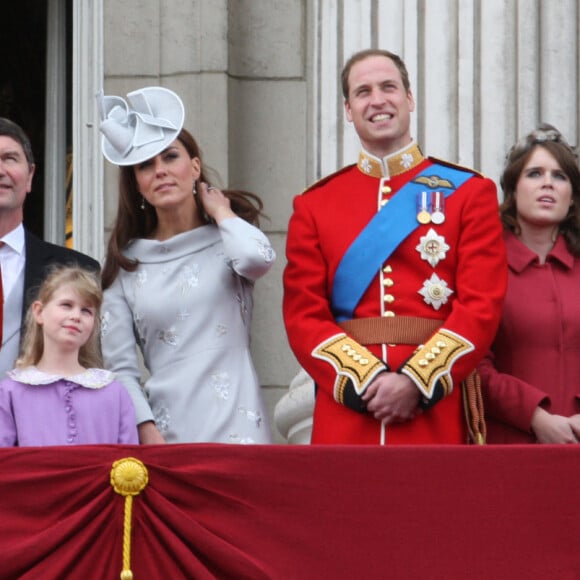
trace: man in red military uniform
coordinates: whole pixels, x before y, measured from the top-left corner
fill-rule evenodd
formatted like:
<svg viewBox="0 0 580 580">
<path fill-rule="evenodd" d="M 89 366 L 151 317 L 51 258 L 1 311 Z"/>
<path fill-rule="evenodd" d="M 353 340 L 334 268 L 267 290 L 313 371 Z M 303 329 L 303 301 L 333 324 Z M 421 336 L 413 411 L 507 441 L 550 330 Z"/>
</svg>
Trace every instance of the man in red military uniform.
<svg viewBox="0 0 580 580">
<path fill-rule="evenodd" d="M 467 442 L 467 433 L 460 383 L 471 373 L 492 342 L 498 323 L 506 286 L 507 268 L 494 183 L 470 170 L 424 156 L 410 135 L 410 115 L 415 106 L 405 65 L 397 55 L 381 50 L 366 50 L 352 56 L 341 73 L 346 115 L 353 124 L 363 146 L 357 163 L 327 177 L 296 198 L 287 236 L 287 266 L 284 273 L 284 318 L 290 344 L 299 362 L 313 378 L 317 388 L 312 443 L 414 444 Z"/>
</svg>

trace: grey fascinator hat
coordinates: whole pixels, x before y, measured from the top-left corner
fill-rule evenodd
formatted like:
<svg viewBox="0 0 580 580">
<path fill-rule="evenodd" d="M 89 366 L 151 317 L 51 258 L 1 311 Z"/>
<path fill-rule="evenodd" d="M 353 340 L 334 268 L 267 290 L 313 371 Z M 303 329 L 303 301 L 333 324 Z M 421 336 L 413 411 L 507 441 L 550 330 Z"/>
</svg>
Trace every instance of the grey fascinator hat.
<svg viewBox="0 0 580 580">
<path fill-rule="evenodd" d="M 124 166 L 134 165 L 152 158 L 168 147 L 177 137 L 183 127 L 184 117 L 184 109 L 183 102 L 177 94 L 167 88 L 154 86 L 133 91 L 127 94 L 127 99 L 117 96 L 105 96 L 101 91 L 96 95 L 100 118 L 100 130 L 102 134 L 102 152 L 106 159 L 115 165 Z"/>
</svg>

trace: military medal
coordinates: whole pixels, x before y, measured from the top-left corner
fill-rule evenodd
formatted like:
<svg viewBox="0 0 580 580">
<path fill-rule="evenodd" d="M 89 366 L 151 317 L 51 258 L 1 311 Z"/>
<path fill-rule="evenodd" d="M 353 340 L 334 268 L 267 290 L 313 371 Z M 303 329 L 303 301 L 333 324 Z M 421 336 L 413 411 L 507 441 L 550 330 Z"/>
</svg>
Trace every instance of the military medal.
<svg viewBox="0 0 580 580">
<path fill-rule="evenodd" d="M 430 278 L 424 281 L 422 289 L 417 292 L 422 295 L 426 304 L 432 306 L 435 310 L 439 310 L 441 306 L 447 303 L 449 297 L 454 291 L 448 287 L 448 283 L 444 280 L 439 278 L 434 272 Z"/>
<path fill-rule="evenodd" d="M 422 224 L 426 224 L 430 223 L 431 219 L 431 215 L 429 211 L 429 201 L 427 192 L 423 191 L 418 194 L 417 199 L 417 221 Z"/>
<path fill-rule="evenodd" d="M 445 199 L 443 193 L 438 191 L 432 193 L 432 210 L 431 219 L 434 224 L 439 225 L 445 222 Z"/>
<path fill-rule="evenodd" d="M 427 261 L 432 267 L 436 267 L 438 263 L 446 258 L 446 254 L 450 247 L 446 242 L 444 237 L 437 234 L 433 228 L 430 228 L 426 235 L 420 237 L 420 242 L 415 248 L 420 254 L 422 259 Z"/>
<path fill-rule="evenodd" d="M 427 224 L 431 222 L 431 218 L 430 214 L 426 211 L 420 211 L 417 215 L 417 219 L 419 223 L 423 224 Z"/>
</svg>

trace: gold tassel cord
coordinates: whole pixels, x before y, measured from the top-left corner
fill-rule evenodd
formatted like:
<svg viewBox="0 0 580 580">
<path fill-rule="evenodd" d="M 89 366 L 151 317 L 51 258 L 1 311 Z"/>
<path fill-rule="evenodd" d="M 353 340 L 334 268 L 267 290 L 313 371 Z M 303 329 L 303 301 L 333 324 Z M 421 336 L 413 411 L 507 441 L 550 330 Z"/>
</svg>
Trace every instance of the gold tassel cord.
<svg viewBox="0 0 580 580">
<path fill-rule="evenodd" d="M 473 371 L 462 383 L 464 409 L 467 421 L 467 425 L 472 443 L 482 445 L 486 444 L 486 428 L 484 407 L 481 389 L 481 379 L 477 371 Z"/>
<path fill-rule="evenodd" d="M 123 568 L 120 576 L 121 580 L 133 580 L 133 574 L 130 567 L 131 545 L 131 525 L 133 497 L 139 494 L 148 484 L 148 473 L 147 469 L 143 463 L 137 459 L 130 457 L 113 462 L 110 477 L 110 482 L 115 492 L 125 497 L 123 544 Z"/>
</svg>

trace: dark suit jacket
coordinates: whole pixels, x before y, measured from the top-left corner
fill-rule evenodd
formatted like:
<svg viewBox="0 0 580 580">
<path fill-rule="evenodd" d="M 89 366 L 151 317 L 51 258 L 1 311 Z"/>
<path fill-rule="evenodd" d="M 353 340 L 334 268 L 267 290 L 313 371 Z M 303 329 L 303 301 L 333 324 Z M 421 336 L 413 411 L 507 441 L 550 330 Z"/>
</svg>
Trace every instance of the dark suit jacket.
<svg viewBox="0 0 580 580">
<path fill-rule="evenodd" d="M 34 300 L 40 286 L 50 267 L 55 264 L 70 265 L 77 265 L 95 271 L 100 271 L 100 266 L 98 262 L 89 256 L 68 248 L 50 243 L 42 240 L 25 230 L 25 269 L 23 311 L 22 320 L 24 324 L 26 312 L 29 306 Z"/>
</svg>

